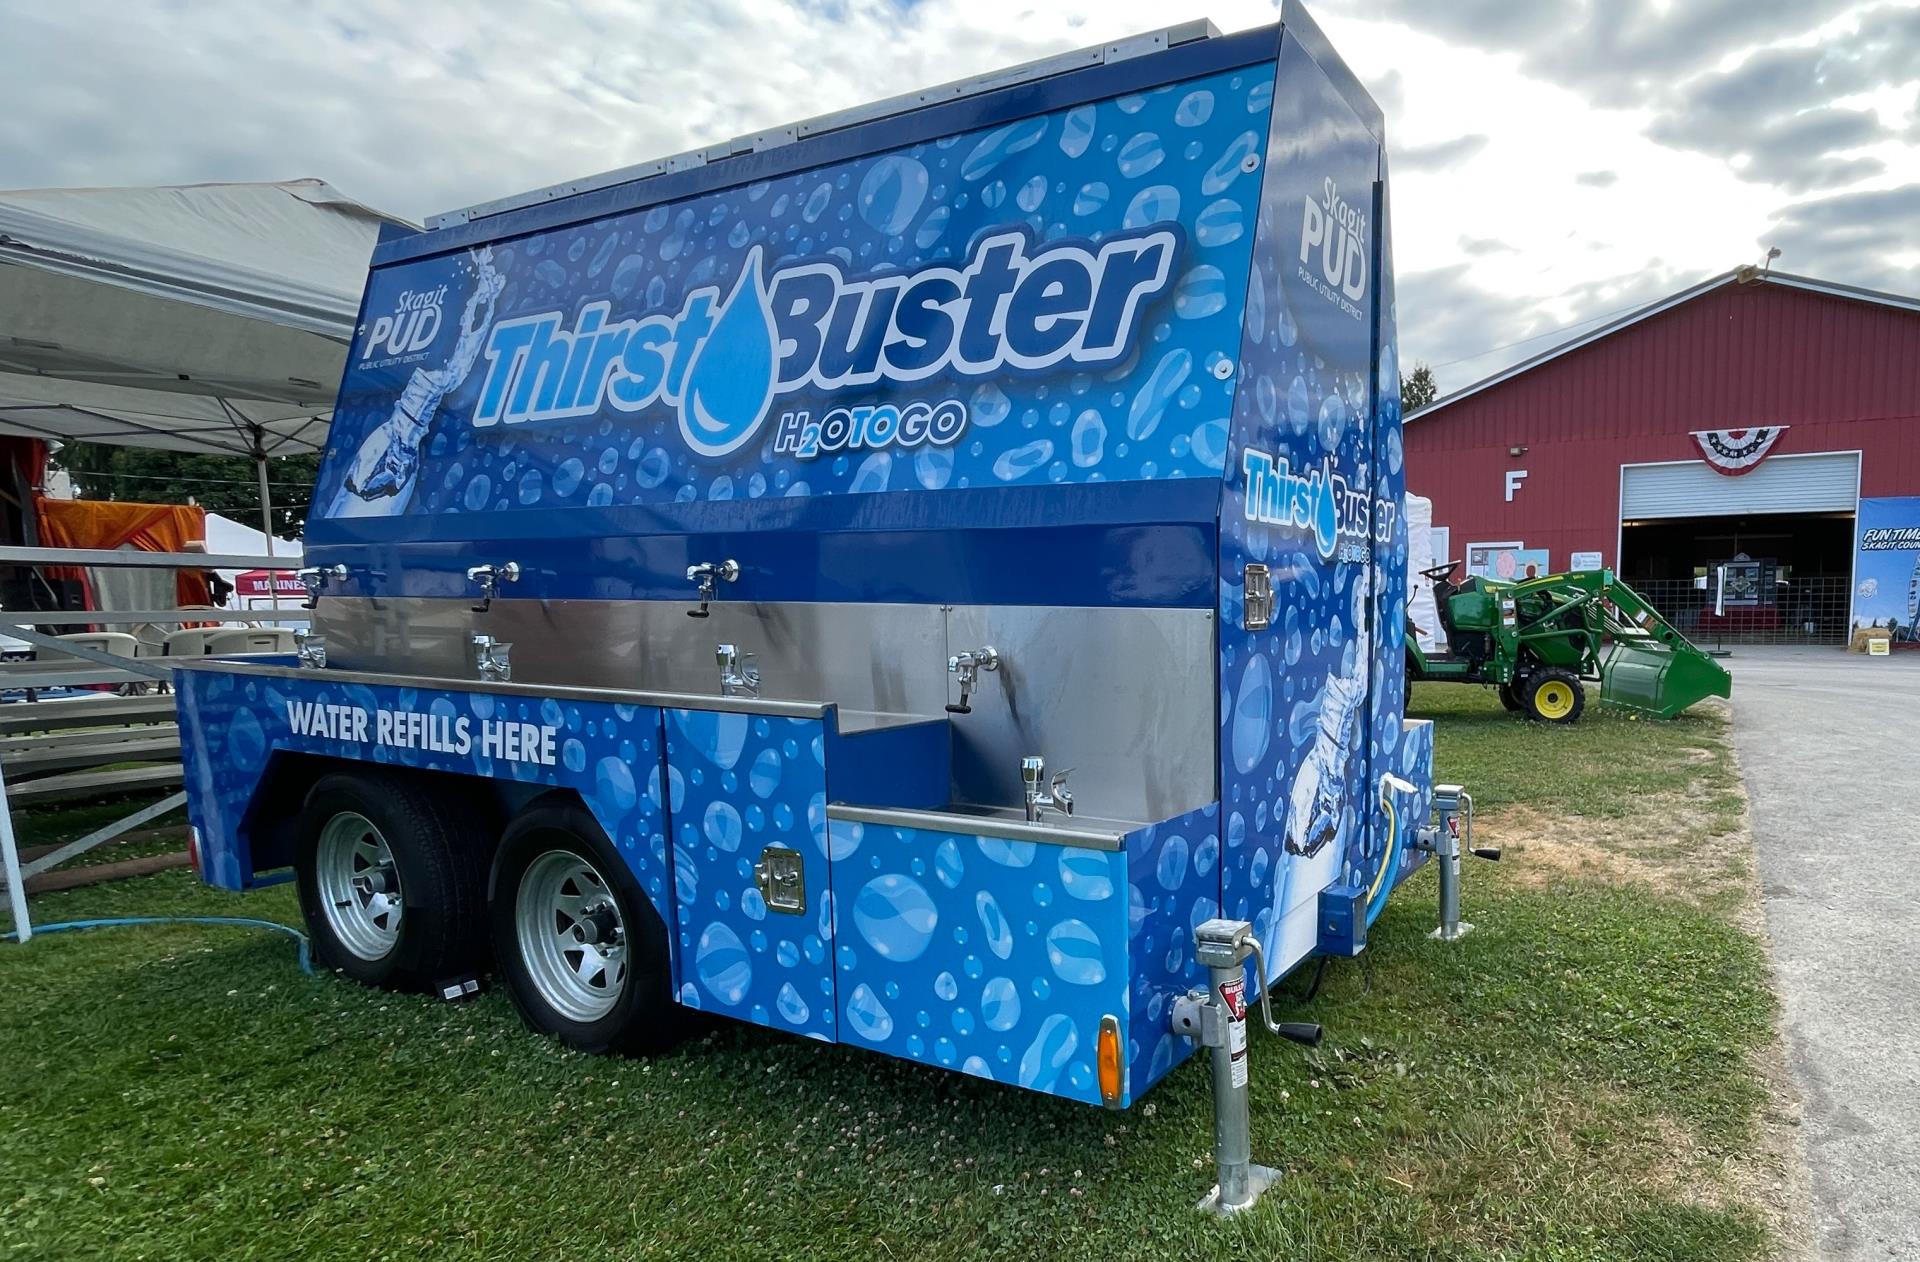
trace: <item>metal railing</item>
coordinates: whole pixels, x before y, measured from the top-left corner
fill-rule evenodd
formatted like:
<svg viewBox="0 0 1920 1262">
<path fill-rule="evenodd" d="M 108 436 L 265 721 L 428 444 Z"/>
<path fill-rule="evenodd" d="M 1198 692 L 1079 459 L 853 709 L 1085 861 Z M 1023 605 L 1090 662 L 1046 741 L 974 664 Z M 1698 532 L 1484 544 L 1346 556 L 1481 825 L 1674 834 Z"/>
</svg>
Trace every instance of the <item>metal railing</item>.
<svg viewBox="0 0 1920 1262">
<path fill-rule="evenodd" d="M 1697 588 L 1695 579 L 1649 579 L 1622 576 L 1673 626 L 1702 648 L 1742 644 L 1843 644 L 1847 642 L 1850 613 L 1850 580 L 1845 576 L 1793 576 L 1748 599 L 1729 598 L 1717 609 L 1715 590 Z"/>
<path fill-rule="evenodd" d="M 73 727 L 90 717 L 77 710 L 54 717 L 53 707 L 86 706 L 88 701 L 44 701 L 41 692 L 112 684 L 121 692 L 163 689 L 172 676 L 172 662 L 165 654 L 127 655 L 64 639 L 60 628 L 82 629 L 106 624 L 144 626 L 158 630 L 188 623 L 305 623 L 308 614 L 299 601 L 289 600 L 283 607 L 241 610 L 191 607 L 130 610 L 57 611 L 0 610 L 0 633 L 32 646 L 32 660 L 0 662 L 0 693 L 24 693 L 27 700 L 0 705 L 0 711 L 14 711 L 17 706 L 48 707 L 48 727 Z M 23 865 L 20 858 L 4 762 L 0 762 L 0 864 L 17 940 L 24 943 L 33 935 L 26 903 L 26 880 L 184 805 L 186 793 L 177 791 Z M 120 550 L 0 547 L 0 566 L 289 571 L 300 567 L 299 559 L 198 553 L 163 553 Z M 117 745 L 107 727 L 115 721 L 104 707 L 101 713 L 103 738 L 96 753 L 108 762 L 121 761 L 133 746 L 122 738 Z M 102 780 L 101 791 L 125 790 L 125 783 Z M 146 643 L 150 650 L 165 644 L 163 639 Z"/>
</svg>

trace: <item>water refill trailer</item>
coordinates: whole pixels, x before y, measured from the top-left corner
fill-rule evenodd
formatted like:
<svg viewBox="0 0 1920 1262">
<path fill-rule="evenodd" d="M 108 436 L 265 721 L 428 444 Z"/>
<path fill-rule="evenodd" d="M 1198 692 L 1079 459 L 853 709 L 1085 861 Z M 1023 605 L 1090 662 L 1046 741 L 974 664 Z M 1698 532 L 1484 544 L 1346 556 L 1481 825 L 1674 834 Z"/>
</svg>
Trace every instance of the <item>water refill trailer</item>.
<svg viewBox="0 0 1920 1262">
<path fill-rule="evenodd" d="M 322 958 L 370 983 L 432 983 L 474 974 L 486 948 L 530 1024 L 588 1049 L 658 1046 L 687 1007 L 1093 1103 L 1126 1107 L 1194 1049 L 1175 1002 L 1209 983 L 1194 938 L 1209 921 L 1250 923 L 1271 981 L 1313 953 L 1356 954 L 1388 893 L 1421 860 L 1432 732 L 1403 718 L 1403 483 L 1380 113 L 1303 13 L 1289 5 L 1283 25 L 1225 37 L 1198 23 L 446 216 L 378 246 L 307 532 L 315 632 L 298 660 L 193 664 L 177 676 L 199 864 L 214 885 L 244 890 L 291 866 Z"/>
</svg>

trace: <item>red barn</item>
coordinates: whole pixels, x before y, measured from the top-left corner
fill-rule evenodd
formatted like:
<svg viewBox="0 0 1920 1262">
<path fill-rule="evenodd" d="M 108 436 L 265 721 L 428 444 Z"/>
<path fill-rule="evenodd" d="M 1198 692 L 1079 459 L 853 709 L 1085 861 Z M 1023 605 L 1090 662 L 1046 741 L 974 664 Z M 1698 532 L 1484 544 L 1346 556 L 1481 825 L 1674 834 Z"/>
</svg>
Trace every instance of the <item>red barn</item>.
<svg viewBox="0 0 1920 1262">
<path fill-rule="evenodd" d="M 1485 573 L 1543 563 L 1546 571 L 1611 566 L 1683 628 L 1696 633 L 1839 642 L 1847 637 L 1849 589 L 1855 560 L 1855 520 L 1861 498 L 1920 496 L 1920 300 L 1746 268 L 1698 284 L 1437 401 L 1409 417 L 1405 432 L 1409 490 L 1432 499 L 1436 556 L 1476 563 Z"/>
</svg>

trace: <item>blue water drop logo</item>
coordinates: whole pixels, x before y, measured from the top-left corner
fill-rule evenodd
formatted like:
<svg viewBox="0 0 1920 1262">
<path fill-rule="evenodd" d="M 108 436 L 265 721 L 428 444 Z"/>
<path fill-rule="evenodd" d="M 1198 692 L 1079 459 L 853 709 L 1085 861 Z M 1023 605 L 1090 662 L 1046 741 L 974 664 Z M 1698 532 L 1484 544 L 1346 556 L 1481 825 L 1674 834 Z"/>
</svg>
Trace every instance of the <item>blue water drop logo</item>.
<svg viewBox="0 0 1920 1262">
<path fill-rule="evenodd" d="M 707 457 L 727 455 L 756 434 L 774 392 L 775 346 L 772 325 L 767 313 L 760 247 L 754 247 L 708 337 L 702 343 L 689 370 L 680 412 L 681 433 L 692 450 Z"/>
</svg>

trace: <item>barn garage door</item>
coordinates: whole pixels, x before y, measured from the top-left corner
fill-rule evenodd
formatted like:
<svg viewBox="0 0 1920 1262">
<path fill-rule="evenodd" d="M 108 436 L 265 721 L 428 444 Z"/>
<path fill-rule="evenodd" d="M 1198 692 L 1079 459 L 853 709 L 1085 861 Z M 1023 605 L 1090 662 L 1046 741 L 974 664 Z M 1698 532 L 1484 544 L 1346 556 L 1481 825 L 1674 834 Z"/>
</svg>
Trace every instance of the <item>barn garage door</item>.
<svg viewBox="0 0 1920 1262">
<path fill-rule="evenodd" d="M 1622 468 L 1621 513 L 1623 520 L 1732 515 L 1746 513 L 1854 512 L 1858 504 L 1859 454 L 1851 452 L 1772 456 L 1744 475 L 1731 477 L 1716 472 L 1704 461 L 1649 465 L 1627 465 Z"/>
</svg>

